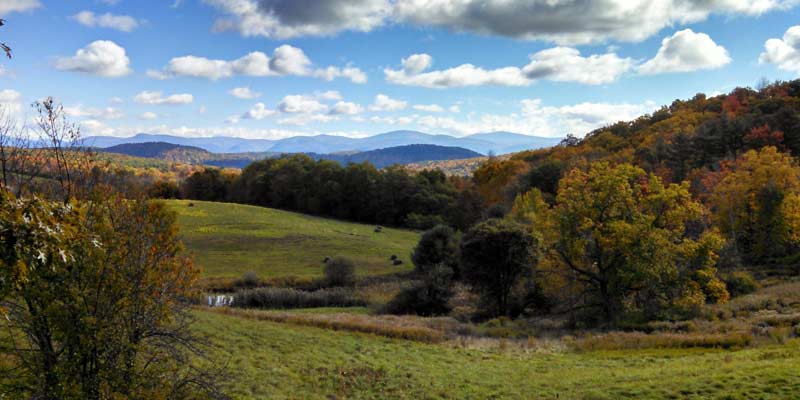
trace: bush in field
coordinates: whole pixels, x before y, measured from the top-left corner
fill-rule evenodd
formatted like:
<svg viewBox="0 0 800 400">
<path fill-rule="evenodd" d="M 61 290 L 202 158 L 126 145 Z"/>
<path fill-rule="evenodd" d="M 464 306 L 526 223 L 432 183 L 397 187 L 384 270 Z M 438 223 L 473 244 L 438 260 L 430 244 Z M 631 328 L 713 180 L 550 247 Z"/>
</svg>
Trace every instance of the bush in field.
<svg viewBox="0 0 800 400">
<path fill-rule="evenodd" d="M 411 256 L 412 261 L 413 261 L 418 272 L 426 273 L 438 265 L 442 265 L 451 269 L 457 277 L 459 274 L 459 241 L 457 236 L 453 229 L 444 225 L 438 225 L 433 228 L 423 233 Z"/>
<path fill-rule="evenodd" d="M 755 292 L 760 286 L 758 282 L 749 273 L 742 271 L 737 271 L 723 276 L 723 279 L 731 296 L 734 297 L 749 294 Z"/>
<path fill-rule="evenodd" d="M 351 291 L 342 288 L 330 289 L 323 289 L 315 291 L 305 291 L 289 288 L 281 288 L 266 287 L 262 288 L 241 290 L 234 294 L 234 307 L 247 308 L 280 309 L 325 307 L 342 307 L 363 306 L 367 304 L 363 301 L 354 297 Z"/>
<path fill-rule="evenodd" d="M 235 281 L 234 286 L 241 287 L 246 287 L 250 288 L 259 286 L 260 279 L 255 271 L 249 271 L 245 273 L 239 278 Z"/>
<path fill-rule="evenodd" d="M 452 274 L 452 270 L 442 264 L 438 264 L 430 269 L 426 274 L 425 279 L 419 284 L 403 290 L 384 307 L 383 312 L 391 314 L 415 314 L 423 316 L 443 315 L 449 313 L 451 309 L 449 301 L 453 293 L 451 288 Z"/>
<path fill-rule="evenodd" d="M 530 276 L 536 261 L 535 252 L 537 245 L 536 240 L 525 226 L 508 220 L 489 219 L 476 225 L 465 234 L 461 247 L 462 274 L 465 281 L 477 289 L 492 308 L 488 313 L 492 316 L 501 316 L 508 315 L 512 289 L 524 276 Z"/>
<path fill-rule="evenodd" d="M 349 259 L 342 257 L 336 257 L 325 262 L 324 271 L 323 270 L 326 284 L 330 286 L 352 286 L 356 280 L 354 263 Z"/>
</svg>

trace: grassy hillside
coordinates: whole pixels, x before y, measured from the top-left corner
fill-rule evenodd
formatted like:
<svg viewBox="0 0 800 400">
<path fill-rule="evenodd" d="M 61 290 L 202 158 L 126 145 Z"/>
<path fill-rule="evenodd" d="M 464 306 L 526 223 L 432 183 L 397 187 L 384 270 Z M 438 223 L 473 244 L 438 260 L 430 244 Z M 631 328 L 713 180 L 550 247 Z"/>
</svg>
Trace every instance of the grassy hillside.
<svg viewBox="0 0 800 400">
<path fill-rule="evenodd" d="M 800 342 L 795 339 L 785 344 L 735 351 L 688 349 L 578 352 L 557 348 L 521 348 L 515 345 L 506 347 L 478 342 L 460 347 L 452 343 L 428 344 L 383 338 L 375 336 L 252 320 L 198 311 L 197 333 L 218 347 L 212 357 L 221 365 L 226 364 L 233 377 L 227 388 L 234 399 L 327 399 L 336 398 L 359 399 L 531 399 L 608 399 L 631 398 L 666 399 L 683 398 L 700 399 L 793 398 L 800 389 Z"/>
<path fill-rule="evenodd" d="M 254 271 L 262 278 L 269 278 L 289 276 L 312 277 L 321 275 L 322 262 L 325 257 L 343 256 L 352 259 L 356 264 L 358 273 L 364 275 L 383 274 L 410 270 L 412 266 L 409 255 L 418 239 L 418 234 L 410 231 L 384 228 L 380 233 L 374 233 L 374 226 L 343 222 L 273 209 L 233 204 L 192 201 L 193 207 L 188 207 L 189 201 L 167 201 L 178 214 L 184 242 L 204 271 L 204 276 L 208 278 L 228 278 L 239 277 L 246 272 Z M 389 259 L 391 255 L 397 255 L 404 261 L 403 265 L 393 266 Z"/>
</svg>

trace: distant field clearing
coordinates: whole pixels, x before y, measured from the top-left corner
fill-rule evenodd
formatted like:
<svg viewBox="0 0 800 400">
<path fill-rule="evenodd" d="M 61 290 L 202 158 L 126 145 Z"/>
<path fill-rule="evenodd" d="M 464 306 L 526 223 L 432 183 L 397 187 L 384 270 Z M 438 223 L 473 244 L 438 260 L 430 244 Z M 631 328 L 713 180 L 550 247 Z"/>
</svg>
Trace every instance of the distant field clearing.
<svg viewBox="0 0 800 400">
<path fill-rule="evenodd" d="M 374 232 L 374 225 L 356 224 L 267 208 L 234 204 L 195 201 L 173 200 L 167 202 L 178 214 L 181 235 L 188 250 L 194 255 L 196 263 L 203 268 L 203 276 L 207 278 L 236 278 L 249 271 L 254 271 L 262 278 L 272 278 L 289 276 L 308 277 L 320 276 L 324 257 L 344 256 L 354 260 L 359 275 L 377 275 L 411 270 L 413 266 L 408 257 L 420 235 L 411 231 L 385 228 L 379 233 Z M 405 264 L 393 266 L 389 258 L 396 254 Z"/>
</svg>

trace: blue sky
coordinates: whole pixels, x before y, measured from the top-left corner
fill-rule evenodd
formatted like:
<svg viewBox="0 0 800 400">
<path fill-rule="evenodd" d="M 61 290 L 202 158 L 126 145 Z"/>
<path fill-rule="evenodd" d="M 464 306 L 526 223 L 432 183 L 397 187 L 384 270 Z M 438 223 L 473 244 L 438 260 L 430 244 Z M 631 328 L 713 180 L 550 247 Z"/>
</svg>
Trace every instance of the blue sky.
<svg viewBox="0 0 800 400">
<path fill-rule="evenodd" d="M 325 133 L 352 136 L 366 136 L 392 130 L 409 129 L 457 136 L 499 130 L 544 136 L 584 135 L 589 130 L 614 121 L 628 119 L 699 92 L 713 94 L 756 84 L 761 78 L 791 80 L 800 73 L 800 33 L 798 0 L 484 0 L 41 0 L 0 0 L 0 17 L 6 19 L 0 38 L 14 48 L 14 58 L 0 62 L 0 103 L 24 120 L 30 117 L 29 103 L 50 95 L 59 100 L 87 135 L 129 136 L 141 132 L 196 136 L 218 135 L 271 138 Z"/>
</svg>

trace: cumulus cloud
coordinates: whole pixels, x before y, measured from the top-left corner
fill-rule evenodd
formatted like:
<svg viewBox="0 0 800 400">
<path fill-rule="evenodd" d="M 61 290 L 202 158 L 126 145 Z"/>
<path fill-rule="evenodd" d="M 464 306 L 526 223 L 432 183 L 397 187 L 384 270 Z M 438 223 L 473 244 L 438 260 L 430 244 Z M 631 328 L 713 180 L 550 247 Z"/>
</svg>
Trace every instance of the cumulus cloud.
<svg viewBox="0 0 800 400">
<path fill-rule="evenodd" d="M 432 62 L 432 58 L 430 55 L 422 53 L 424 54 L 414 54 L 408 57 L 401 60 L 402 67 L 405 73 L 410 75 L 419 73 L 427 69 L 431 66 Z"/>
<path fill-rule="evenodd" d="M 465 119 L 428 115 L 417 118 L 414 122 L 423 129 L 443 131 L 457 135 L 467 135 L 479 132 L 500 131 L 508 131 L 541 136 L 556 137 L 564 136 L 569 133 L 581 136 L 594 129 L 622 120 L 631 120 L 656 108 L 654 103 L 637 104 L 621 103 L 582 103 L 574 105 L 558 107 L 545 106 L 541 99 L 526 99 L 519 102 L 519 111 L 504 115 L 494 114 L 471 115 Z"/>
<path fill-rule="evenodd" d="M 175 105 L 190 104 L 195 100 L 192 94 L 175 94 L 165 97 L 164 98 L 162 92 L 152 91 L 143 91 L 134 96 L 134 101 L 139 104 L 158 105 Z"/>
<path fill-rule="evenodd" d="M 247 37 L 258 36 L 282 39 L 303 36 L 321 36 L 330 35 L 345 30 L 367 32 L 383 24 L 392 11 L 392 4 L 386 0 L 356 0 L 334 1 L 304 0 L 203 0 L 218 9 L 223 15 L 215 21 L 214 27 L 216 31 L 234 30 Z"/>
<path fill-rule="evenodd" d="M 55 65 L 57 69 L 61 70 L 81 72 L 106 77 L 119 77 L 127 75 L 131 72 L 130 66 L 130 61 L 126 54 L 126 50 L 112 41 L 102 40 L 98 40 L 81 49 L 77 50 L 74 56 L 70 57 L 61 57 L 57 59 Z"/>
<path fill-rule="evenodd" d="M 41 7 L 41 4 L 39 0 L 8 0 L 4 1 L 0 1 L 0 16 L 4 16 L 10 13 L 15 12 L 23 12 L 30 11 L 37 8 Z"/>
<path fill-rule="evenodd" d="M 248 87 L 237 87 L 229 91 L 229 94 L 234 97 L 241 99 L 254 99 L 259 97 L 262 95 L 260 92 L 256 92 L 252 90 Z"/>
<path fill-rule="evenodd" d="M 758 15 L 775 9 L 788 8 L 797 4 L 796 0 L 620 0 L 572 1 L 478 0 L 408 0 L 395 3 L 395 17 L 397 21 L 411 24 L 444 28 L 460 32 L 471 32 L 532 40 L 541 39 L 567 45 L 582 44 L 612 40 L 635 42 L 641 41 L 657 33 L 662 29 L 677 24 L 685 24 L 703 21 L 713 14 L 734 15 Z"/>
<path fill-rule="evenodd" d="M 530 56 L 531 62 L 523 68 L 523 72 L 528 79 L 547 79 L 555 81 L 574 82 L 593 85 L 610 83 L 616 81 L 622 74 L 630 69 L 633 63 L 632 59 L 619 57 L 613 53 L 583 57 L 577 49 L 565 47 L 556 47 L 538 52 Z"/>
<path fill-rule="evenodd" d="M 71 17 L 73 19 L 82 25 L 89 27 L 97 27 L 114 29 L 126 32 L 131 32 L 137 28 L 140 24 L 138 20 L 130 16 L 124 15 L 115 15 L 110 13 L 100 14 L 96 14 L 91 11 L 83 11 Z"/>
<path fill-rule="evenodd" d="M 547 79 L 556 81 L 575 82 L 594 85 L 614 82 L 624 73 L 631 69 L 634 60 L 620 57 L 613 53 L 583 57 L 577 49 L 565 47 L 556 47 L 531 54 L 529 63 L 523 67 L 512 66 L 489 70 L 469 64 L 463 64 L 449 69 L 425 72 L 431 66 L 432 58 L 426 54 L 416 54 L 402 60 L 403 68 L 398 70 L 388 68 L 383 71 L 387 81 L 394 84 L 432 88 L 441 88 L 488 85 L 505 86 L 527 86 L 539 79 Z"/>
<path fill-rule="evenodd" d="M 759 63 L 768 63 L 777 65 L 779 69 L 800 73 L 800 25 L 790 27 L 784 34 L 782 39 L 772 38 L 766 41 L 764 51 L 760 56 Z"/>
<path fill-rule="evenodd" d="M 444 108 L 439 105 L 435 104 L 426 105 L 418 104 L 419 105 L 414 105 L 412 108 L 419 111 L 436 113 L 440 113 L 445 111 Z"/>
<path fill-rule="evenodd" d="M 391 98 L 384 94 L 378 94 L 375 98 L 373 104 L 368 108 L 372 111 L 399 111 L 405 109 L 407 106 L 407 102 Z"/>
<path fill-rule="evenodd" d="M 758 15 L 777 9 L 787 9 L 796 5 L 798 0 L 582 0 L 326 0 L 203 0 L 221 12 L 214 25 L 216 31 L 235 31 L 244 36 L 259 36 L 278 39 L 295 37 L 332 35 L 344 31 L 367 32 L 391 23 L 443 28 L 458 32 L 468 32 L 533 40 L 545 40 L 564 45 L 586 44 L 612 40 L 632 42 L 642 41 L 670 26 L 700 22 L 712 15 Z"/>
<path fill-rule="evenodd" d="M 368 79 L 366 74 L 358 68 L 354 67 L 344 67 L 344 68 L 329 66 L 329 67 L 317 69 L 313 72 L 313 76 L 327 81 L 331 81 L 337 78 L 345 78 L 354 83 L 361 84 L 367 83 Z"/>
<path fill-rule="evenodd" d="M 243 119 L 261 120 L 273 115 L 277 112 L 274 110 L 268 109 L 264 103 L 259 102 L 254 105 L 251 109 L 244 113 L 241 117 Z"/>
<path fill-rule="evenodd" d="M 330 91 L 320 92 L 316 93 L 315 96 L 316 98 L 324 100 L 334 101 L 338 100 L 342 100 L 342 96 L 340 92 L 333 90 L 328 90 Z"/>
<path fill-rule="evenodd" d="M 125 114 L 120 109 L 112 107 L 99 108 L 85 107 L 82 105 L 77 105 L 73 106 L 64 106 L 64 113 L 68 116 L 73 117 L 106 120 L 121 119 Z"/>
<path fill-rule="evenodd" d="M 339 101 L 330 108 L 329 114 L 334 115 L 354 115 L 362 113 L 364 110 L 362 106 L 356 103 L 351 102 Z"/>
<path fill-rule="evenodd" d="M 298 114 L 277 120 L 277 124 L 284 125 L 303 126 L 313 122 L 320 123 L 325 123 L 337 120 L 340 118 L 334 115 L 326 114 Z"/>
<path fill-rule="evenodd" d="M 145 120 L 154 120 L 158 118 L 158 114 L 157 114 L 153 112 L 143 112 L 139 117 L 140 119 Z"/>
<path fill-rule="evenodd" d="M 151 70 L 147 72 L 149 77 L 161 80 L 177 76 L 184 76 L 214 80 L 236 76 L 264 77 L 269 76 L 311 76 L 331 80 L 341 77 L 349 79 L 355 83 L 366 83 L 366 75 L 357 68 L 349 67 L 343 69 L 336 67 L 328 67 L 316 70 L 312 68 L 312 62 L 301 49 L 288 45 L 282 45 L 275 49 L 271 57 L 264 53 L 259 51 L 252 52 L 236 60 L 228 60 L 212 59 L 191 55 L 173 58 L 162 71 Z"/>
<path fill-rule="evenodd" d="M 0 114 L 4 114 L 12 116 L 16 116 L 20 113 L 22 109 L 21 102 L 22 97 L 21 93 L 15 90 L 9 89 L 0 90 Z"/>
<path fill-rule="evenodd" d="M 678 32 L 673 35 L 664 39 L 655 57 L 647 61 L 639 67 L 639 72 L 643 74 L 657 74 L 662 73 L 685 72 L 708 69 L 716 69 L 728 64 L 732 61 L 726 49 L 715 43 L 706 33 L 696 33 L 689 28 Z"/>
<path fill-rule="evenodd" d="M 303 113 L 307 114 L 314 113 L 323 112 L 327 110 L 328 106 L 320 102 L 315 98 L 311 96 L 301 95 L 289 95 L 284 97 L 278 105 L 279 110 L 284 113 Z"/>
</svg>

